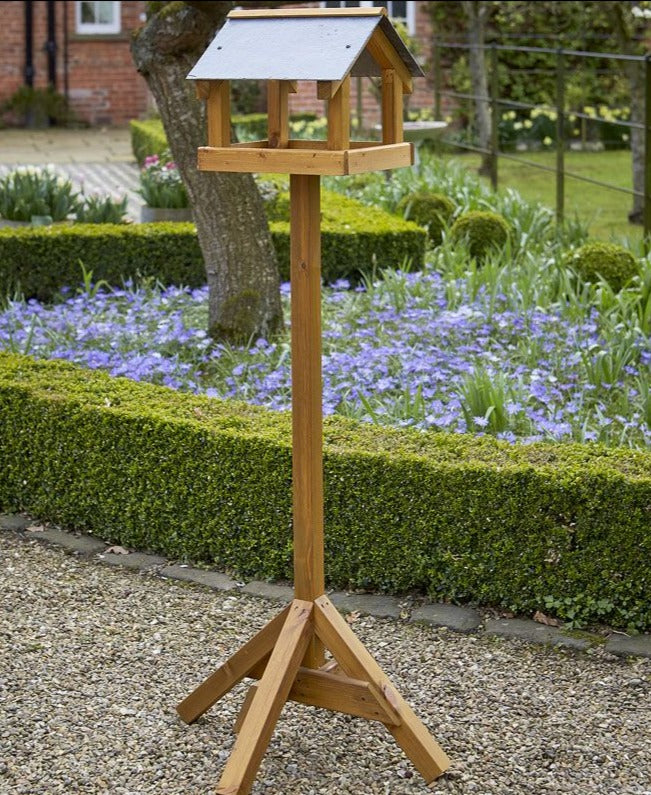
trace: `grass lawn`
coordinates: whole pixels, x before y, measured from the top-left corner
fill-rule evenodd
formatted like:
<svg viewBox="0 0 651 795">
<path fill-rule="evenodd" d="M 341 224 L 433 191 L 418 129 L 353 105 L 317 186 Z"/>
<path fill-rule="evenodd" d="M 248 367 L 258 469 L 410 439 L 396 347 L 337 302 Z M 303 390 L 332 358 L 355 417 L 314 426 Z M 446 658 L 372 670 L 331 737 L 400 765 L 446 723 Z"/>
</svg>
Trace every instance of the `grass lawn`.
<svg viewBox="0 0 651 795">
<path fill-rule="evenodd" d="M 642 236 L 642 226 L 628 224 L 627 215 L 632 205 L 632 197 L 618 191 L 600 187 L 565 176 L 565 215 L 569 218 L 576 214 L 589 225 L 591 236 L 600 239 L 632 243 L 640 241 Z M 609 152 L 567 152 L 565 156 L 565 171 L 630 189 L 632 184 L 631 152 L 625 149 Z M 518 191 L 525 199 L 538 201 L 554 209 L 556 202 L 555 174 L 518 163 L 501 157 L 498 164 L 498 184 L 500 190 L 510 187 Z M 555 151 L 522 153 L 520 157 L 555 169 Z M 476 172 L 480 159 L 478 154 L 470 153 L 450 157 Z"/>
</svg>

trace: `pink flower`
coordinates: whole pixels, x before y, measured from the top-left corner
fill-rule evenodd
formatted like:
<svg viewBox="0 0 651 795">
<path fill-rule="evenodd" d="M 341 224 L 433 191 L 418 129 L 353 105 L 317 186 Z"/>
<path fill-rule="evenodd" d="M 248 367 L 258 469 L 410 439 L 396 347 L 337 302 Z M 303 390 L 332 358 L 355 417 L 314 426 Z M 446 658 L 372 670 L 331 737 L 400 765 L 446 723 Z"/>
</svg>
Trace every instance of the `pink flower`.
<svg viewBox="0 0 651 795">
<path fill-rule="evenodd" d="M 159 160 L 159 159 L 158 155 L 150 155 L 145 158 L 144 165 L 146 167 L 150 167 L 150 166 L 158 164 Z"/>
</svg>

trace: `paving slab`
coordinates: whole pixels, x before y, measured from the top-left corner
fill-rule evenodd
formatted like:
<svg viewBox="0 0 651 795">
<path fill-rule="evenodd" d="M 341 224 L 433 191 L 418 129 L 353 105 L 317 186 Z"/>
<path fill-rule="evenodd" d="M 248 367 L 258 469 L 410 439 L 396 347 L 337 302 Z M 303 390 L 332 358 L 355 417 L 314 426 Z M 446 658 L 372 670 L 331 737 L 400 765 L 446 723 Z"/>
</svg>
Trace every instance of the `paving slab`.
<svg viewBox="0 0 651 795">
<path fill-rule="evenodd" d="M 23 516 L 19 514 L 0 514 L 0 529 L 11 531 L 21 531 L 25 529 L 33 523 L 32 519 Z"/>
<path fill-rule="evenodd" d="M 391 596 L 379 594 L 358 594 L 334 591 L 327 596 L 340 611 L 349 612 L 358 612 L 362 614 L 383 618 L 387 617 L 394 618 L 400 618 L 402 610 L 399 599 Z"/>
<path fill-rule="evenodd" d="M 100 540 L 88 535 L 78 535 L 55 528 L 46 527 L 41 530 L 31 530 L 27 532 L 28 537 L 49 542 L 76 554 L 83 555 L 91 555 L 104 552 L 106 548 L 106 544 Z"/>
<path fill-rule="evenodd" d="M 411 615 L 412 622 L 419 622 L 438 627 L 447 627 L 458 632 L 473 632 L 481 627 L 481 616 L 477 610 L 443 603 L 433 603 L 423 605 L 414 609 Z"/>
<path fill-rule="evenodd" d="M 99 556 L 99 560 L 111 566 L 120 567 L 135 570 L 151 571 L 165 567 L 168 561 L 163 557 L 136 552 L 131 552 L 127 554 L 120 554 L 107 552 Z"/>
<path fill-rule="evenodd" d="M 261 581 L 251 581 L 242 588 L 242 592 L 252 595 L 278 601 L 289 602 L 294 598 L 294 592 L 292 587 L 278 584 Z"/>
<path fill-rule="evenodd" d="M 531 642 L 580 650 L 584 650 L 593 645 L 587 638 L 577 638 L 567 635 L 557 628 L 538 623 L 528 619 L 511 618 L 513 619 L 488 619 L 485 628 L 485 633 L 510 638 L 519 638 Z M 595 635 L 595 643 L 601 642 L 599 638 Z"/>
<path fill-rule="evenodd" d="M 160 576 L 168 578 L 197 584 L 221 591 L 235 590 L 238 586 L 235 580 L 220 572 L 210 571 L 176 564 L 171 566 L 167 566 L 159 572 Z"/>
<path fill-rule="evenodd" d="M 613 634 L 607 640 L 605 646 L 606 651 L 612 654 L 620 656 L 634 656 L 651 658 L 651 635 L 647 634 L 632 636 Z"/>
</svg>

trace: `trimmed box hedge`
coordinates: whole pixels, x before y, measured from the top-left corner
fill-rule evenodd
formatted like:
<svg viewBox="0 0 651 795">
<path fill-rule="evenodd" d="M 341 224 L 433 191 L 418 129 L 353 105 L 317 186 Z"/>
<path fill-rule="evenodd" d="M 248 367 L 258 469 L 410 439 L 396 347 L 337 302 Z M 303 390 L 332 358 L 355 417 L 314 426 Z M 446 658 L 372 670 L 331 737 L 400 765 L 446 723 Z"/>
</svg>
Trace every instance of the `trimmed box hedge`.
<svg viewBox="0 0 651 795">
<path fill-rule="evenodd" d="M 644 630 L 651 628 L 651 453 L 573 444 L 511 446 L 493 439 L 375 427 L 336 417 L 325 421 L 326 568 L 329 584 L 402 592 L 418 589 L 439 600 L 477 601 L 525 613 L 554 603 L 556 615 Z M 291 578 L 291 417 L 240 403 L 195 396 L 85 370 L 60 362 L 35 361 L 28 357 L 0 353 L 0 509 L 26 511 L 115 542 L 161 553 L 171 558 L 213 562 L 249 577 Z"/>
<path fill-rule="evenodd" d="M 195 287 L 206 283 L 204 264 L 194 225 L 190 223 L 155 223 L 127 225 L 61 225 L 0 229 L 0 296 L 20 291 L 25 297 L 51 301 L 61 287 L 79 284 L 81 277 L 80 262 L 96 281 L 103 279 L 114 285 L 120 285 L 128 278 L 153 277 L 165 285 L 174 284 Z M 341 278 L 358 281 L 362 273 L 371 273 L 375 267 L 398 266 L 407 259 L 417 268 L 422 266 L 425 250 L 426 232 L 415 224 L 327 191 L 323 191 L 322 236 L 322 270 L 324 279 L 329 283 Z M 289 280 L 289 222 L 272 221 L 270 228 L 282 278 Z"/>
</svg>

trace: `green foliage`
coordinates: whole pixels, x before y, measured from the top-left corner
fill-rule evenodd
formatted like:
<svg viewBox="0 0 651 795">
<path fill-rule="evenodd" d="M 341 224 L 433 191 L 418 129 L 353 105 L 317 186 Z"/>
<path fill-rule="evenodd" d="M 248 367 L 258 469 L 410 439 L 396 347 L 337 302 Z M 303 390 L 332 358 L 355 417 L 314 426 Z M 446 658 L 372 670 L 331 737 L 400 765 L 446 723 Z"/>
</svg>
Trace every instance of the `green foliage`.
<svg viewBox="0 0 651 795">
<path fill-rule="evenodd" d="M 30 221 L 33 216 L 49 216 L 52 221 L 62 221 L 77 211 L 79 200 L 69 179 L 65 178 L 48 168 L 28 167 L 19 167 L 0 178 L 0 217 L 14 221 Z"/>
<path fill-rule="evenodd" d="M 447 226 L 456 208 L 454 202 L 444 194 L 420 192 L 415 194 L 404 196 L 398 204 L 396 210 L 406 218 L 427 229 L 429 239 L 432 244 L 437 245 L 441 243 L 443 231 Z"/>
<path fill-rule="evenodd" d="M 189 198 L 177 166 L 171 159 L 170 151 L 166 151 L 162 156 L 154 154 L 146 157 L 140 172 L 140 188 L 138 192 L 148 207 L 167 209 L 184 209 L 189 207 Z"/>
<path fill-rule="evenodd" d="M 76 213 L 76 222 L 87 224 L 117 224 L 126 223 L 127 203 L 127 197 L 124 196 L 120 199 L 114 199 L 110 196 L 99 196 L 91 195 L 83 197 L 83 201 L 78 207 Z"/>
<path fill-rule="evenodd" d="M 79 121 L 74 113 L 70 108 L 64 95 L 57 92 L 50 86 L 46 88 L 34 88 L 30 86 L 24 85 L 19 88 L 4 102 L 0 106 L 0 116 L 12 115 L 14 121 L 22 125 L 38 128 L 44 128 L 53 123 L 59 126 L 68 126 L 79 125 Z"/>
<path fill-rule="evenodd" d="M 487 43 L 493 41 L 509 47 L 563 48 L 574 51 L 621 52 L 613 11 L 614 2 L 584 2 L 580 0 L 553 0 L 543 3 L 506 1 L 488 3 L 490 16 L 486 24 Z M 556 53 L 526 52 L 511 49 L 499 52 L 499 95 L 501 99 L 542 105 L 552 103 L 556 95 Z M 630 96 L 623 64 L 612 60 L 565 55 L 565 88 L 569 109 L 578 111 L 586 104 L 627 104 Z M 444 0 L 429 4 L 437 36 L 444 41 L 461 41 L 466 38 L 467 22 L 460 3 Z M 451 82 L 456 91 L 467 91 L 469 84 L 467 57 L 461 50 L 441 48 L 441 58 L 444 68 L 451 68 Z M 644 41 L 644 19 L 636 20 L 627 8 L 632 33 L 635 22 L 640 43 Z M 631 39 L 632 46 L 640 46 Z"/>
<path fill-rule="evenodd" d="M 491 251 L 503 249 L 509 239 L 510 229 L 508 223 L 501 215 L 488 211 L 470 211 L 458 217 L 450 228 L 450 238 L 453 243 L 462 243 L 466 245 L 470 255 L 481 262 Z"/>
<path fill-rule="evenodd" d="M 639 265 L 632 253 L 620 245 L 602 242 L 592 242 L 584 245 L 572 253 L 568 260 L 569 266 L 574 269 L 584 281 L 597 282 L 601 279 L 607 282 L 615 292 L 619 291 L 639 273 Z"/>
<path fill-rule="evenodd" d="M 98 278 L 120 286 L 124 280 L 151 276 L 166 285 L 173 284 L 195 287 L 205 283 L 204 264 L 194 225 L 190 223 L 154 223 L 127 225 L 79 225 L 41 228 L 0 229 L 0 294 L 8 294 L 18 289 L 27 297 L 52 300 L 63 286 L 71 286 L 79 281 L 79 261 Z M 343 277 L 357 282 L 363 273 L 371 273 L 376 267 L 401 265 L 407 259 L 416 267 L 422 267 L 427 233 L 415 224 L 324 190 L 322 202 L 322 269 L 324 280 L 331 282 Z M 277 220 L 269 225 L 282 277 L 289 280 L 289 224 L 287 220 Z M 286 209 L 275 217 L 287 219 L 288 197 L 281 192 L 278 201 Z"/>
<path fill-rule="evenodd" d="M 141 121 L 134 120 L 130 122 L 131 145 L 134 156 L 139 165 L 142 166 L 147 157 L 153 155 L 157 155 L 162 158 L 169 149 L 162 122 L 160 119 L 149 119 L 151 120 Z"/>
<path fill-rule="evenodd" d="M 524 612 L 545 608 L 551 599 L 560 618 L 575 618 L 578 604 L 582 621 L 601 620 L 618 627 L 642 630 L 651 628 L 651 602 L 649 510 L 651 503 L 651 454 L 577 444 L 512 446 L 493 439 L 393 429 L 329 417 L 324 425 L 327 581 L 333 586 L 374 588 L 400 592 L 420 589 L 436 599 L 471 600 Z M 258 578 L 291 578 L 291 421 L 289 415 L 229 401 L 223 402 L 83 370 L 61 362 L 43 362 L 6 354 L 0 356 L 0 508 L 26 511 L 118 543 L 159 552 L 173 558 L 212 562 Z"/>
</svg>

